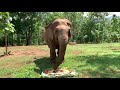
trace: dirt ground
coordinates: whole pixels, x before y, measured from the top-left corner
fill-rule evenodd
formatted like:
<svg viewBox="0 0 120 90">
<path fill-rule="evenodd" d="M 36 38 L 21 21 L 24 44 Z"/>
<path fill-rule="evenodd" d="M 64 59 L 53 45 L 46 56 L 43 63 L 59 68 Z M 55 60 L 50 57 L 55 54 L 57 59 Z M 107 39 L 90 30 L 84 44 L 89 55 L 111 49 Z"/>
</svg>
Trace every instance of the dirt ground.
<svg viewBox="0 0 120 90">
<path fill-rule="evenodd" d="M 18 46 L 17 45 L 14 49 L 14 47 L 10 47 L 9 50 L 11 50 L 11 51 L 10 55 L 6 56 L 0 55 L 0 58 L 5 58 L 12 57 L 16 57 L 27 56 L 25 55 L 30 56 L 42 56 L 49 55 L 49 51 L 47 51 L 40 49 L 30 47 L 26 48 L 27 47 L 22 46 L 22 48 Z"/>
<path fill-rule="evenodd" d="M 38 48 L 34 48 L 29 46 L 30 47 L 22 46 L 17 46 L 13 47 L 9 47 L 8 51 L 9 50 L 11 50 L 11 51 L 10 55 L 6 56 L 0 55 L 0 59 L 14 57 L 12 58 L 16 57 L 29 56 L 44 56 L 49 55 L 49 51 L 45 51 L 45 50 L 39 48 L 38 50 Z M 76 50 L 71 53 L 76 54 L 78 54 L 76 55 L 83 53 L 83 51 Z"/>
<path fill-rule="evenodd" d="M 83 53 L 83 51 L 77 50 L 76 50 L 72 52 L 73 54 L 78 55 L 82 53 Z"/>
</svg>

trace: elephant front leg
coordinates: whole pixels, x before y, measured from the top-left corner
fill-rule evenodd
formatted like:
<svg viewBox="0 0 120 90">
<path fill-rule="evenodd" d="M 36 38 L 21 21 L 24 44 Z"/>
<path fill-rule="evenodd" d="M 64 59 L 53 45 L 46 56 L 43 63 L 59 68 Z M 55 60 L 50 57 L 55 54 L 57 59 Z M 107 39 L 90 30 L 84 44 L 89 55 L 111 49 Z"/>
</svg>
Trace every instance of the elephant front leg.
<svg viewBox="0 0 120 90">
<path fill-rule="evenodd" d="M 50 49 L 50 62 L 51 64 L 55 64 L 56 62 L 56 54 L 55 49 Z"/>
<path fill-rule="evenodd" d="M 61 58 L 61 60 L 57 62 L 56 63 L 54 66 L 54 72 L 58 69 L 59 65 L 64 61 L 64 58 Z"/>
<path fill-rule="evenodd" d="M 54 66 L 54 70 L 56 71 L 60 65 L 61 64 L 64 62 L 64 57 L 66 50 L 66 45 L 65 47 L 61 47 L 59 50 L 59 53 L 58 62 L 56 62 L 56 64 Z"/>
</svg>

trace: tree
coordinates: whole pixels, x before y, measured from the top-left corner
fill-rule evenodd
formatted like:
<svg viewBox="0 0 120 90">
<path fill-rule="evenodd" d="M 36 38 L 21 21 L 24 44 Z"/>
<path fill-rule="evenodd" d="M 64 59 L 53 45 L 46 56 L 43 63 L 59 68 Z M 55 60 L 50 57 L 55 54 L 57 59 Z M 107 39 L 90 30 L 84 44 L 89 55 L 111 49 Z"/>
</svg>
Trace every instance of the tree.
<svg viewBox="0 0 120 90">
<path fill-rule="evenodd" d="M 86 43 L 90 42 L 99 43 L 103 41 L 103 36 L 105 24 L 105 16 L 106 16 L 109 14 L 105 12 L 89 12 L 87 15 L 86 19 L 85 19 L 83 24 L 82 27 L 83 36 L 87 36 L 85 38 L 85 42 L 88 42 Z"/>
<path fill-rule="evenodd" d="M 120 37 L 120 33 L 119 28 L 120 22 L 118 17 L 114 14 L 111 21 L 112 21 L 111 24 L 111 30 L 112 34 L 111 32 L 111 37 L 113 42 L 118 42 Z"/>
<path fill-rule="evenodd" d="M 15 25 L 17 37 L 17 43 L 18 41 L 17 45 L 21 45 L 21 42 L 23 44 L 21 40 L 24 40 L 22 39 L 26 40 L 25 43 L 26 45 L 30 45 L 32 41 L 31 42 L 33 35 L 33 34 L 35 31 L 35 23 L 38 22 L 39 16 L 38 12 L 13 12 L 15 13 L 11 13 L 14 17 L 14 21 L 13 22 Z"/>
<path fill-rule="evenodd" d="M 3 34 L 4 32 L 5 42 L 5 46 L 6 50 L 4 54 L 7 55 L 8 55 L 8 47 L 7 49 L 8 45 L 8 43 L 7 45 L 8 41 L 7 39 L 9 38 L 7 38 L 9 33 L 12 32 L 14 32 L 15 31 L 14 26 L 11 22 L 12 21 L 12 17 L 10 17 L 9 12 L 0 12 L 0 30 Z"/>
<path fill-rule="evenodd" d="M 44 33 L 44 27 L 51 23 L 54 20 L 58 18 L 64 18 L 69 19 L 72 23 L 72 36 L 70 40 L 70 41 L 74 41 L 78 43 L 94 43 L 113 42 L 119 42 L 120 40 L 120 18 L 114 15 L 113 16 L 112 18 L 106 18 L 106 16 L 110 13 L 104 12 L 88 12 L 87 15 L 84 16 L 84 12 L 10 12 L 10 16 L 14 17 L 13 18 L 11 22 L 15 25 L 16 32 L 14 33 L 9 33 L 9 44 L 12 45 L 37 45 L 44 44 L 43 31 Z M 3 46 L 3 35 L 1 32 L 0 39 L 0 46 Z"/>
</svg>

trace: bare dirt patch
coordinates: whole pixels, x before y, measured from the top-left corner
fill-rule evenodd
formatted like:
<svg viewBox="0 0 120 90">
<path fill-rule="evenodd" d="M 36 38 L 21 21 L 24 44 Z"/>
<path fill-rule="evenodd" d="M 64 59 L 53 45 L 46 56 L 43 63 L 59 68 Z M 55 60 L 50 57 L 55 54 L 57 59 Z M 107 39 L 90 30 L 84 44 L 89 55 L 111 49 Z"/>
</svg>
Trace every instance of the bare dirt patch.
<svg viewBox="0 0 120 90">
<path fill-rule="evenodd" d="M 77 55 L 83 53 L 83 51 L 77 50 L 75 51 L 72 52 L 72 53 Z"/>
<path fill-rule="evenodd" d="M 15 47 L 11 48 L 11 52 L 10 55 L 4 56 L 5 55 L 0 55 L 0 59 L 3 58 L 15 57 L 28 56 L 42 56 L 49 55 L 49 51 L 47 51 L 35 48 L 29 47 L 24 47 L 26 46 L 22 47 L 24 46 L 21 47 L 17 46 L 19 47 Z"/>
<path fill-rule="evenodd" d="M 15 61 L 16 60 L 11 60 L 7 62 L 4 62 L 4 63 L 0 65 L 0 68 L 7 68 L 5 67 L 10 68 L 20 68 L 21 66 L 25 66 L 24 65 L 33 63 L 37 58 L 38 57 L 50 56 L 49 55 L 49 51 L 44 50 L 39 47 L 25 46 L 18 46 L 14 47 L 9 47 L 9 51 L 10 49 L 11 51 L 10 55 L 5 55 L 7 56 L 1 55 L 0 56 L 0 61 L 6 60 L 8 58 L 17 58 L 15 59 L 20 58 L 26 56 L 30 57 L 29 56 L 31 57 L 29 61 L 18 62 L 21 60 L 19 59 Z M 7 75 L 8 78 L 10 75 Z"/>
<path fill-rule="evenodd" d="M 0 64 L 0 68 L 18 68 L 26 64 L 25 62 L 17 63 L 7 62 L 9 63 L 5 63 L 1 65 Z"/>
<path fill-rule="evenodd" d="M 110 50 L 120 50 L 120 48 L 113 48 Z"/>
<path fill-rule="evenodd" d="M 109 48 L 111 50 L 120 50 L 120 47 L 118 46 L 108 46 L 110 47 L 106 47 L 104 48 Z"/>
<path fill-rule="evenodd" d="M 34 49 L 32 50 L 27 50 L 19 51 L 15 51 L 14 50 L 13 55 L 18 56 L 24 56 L 29 55 L 38 56 L 42 56 L 48 54 L 48 52 L 43 50 L 39 50 L 35 49 L 37 50 Z"/>
</svg>

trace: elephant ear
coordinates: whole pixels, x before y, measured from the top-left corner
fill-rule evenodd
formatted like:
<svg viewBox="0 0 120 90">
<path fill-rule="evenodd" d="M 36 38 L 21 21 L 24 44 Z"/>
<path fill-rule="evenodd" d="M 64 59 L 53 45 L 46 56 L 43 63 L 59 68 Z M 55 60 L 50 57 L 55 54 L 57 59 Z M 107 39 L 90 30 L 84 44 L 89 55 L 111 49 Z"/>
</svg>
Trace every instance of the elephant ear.
<svg viewBox="0 0 120 90">
<path fill-rule="evenodd" d="M 71 37 L 71 35 L 72 23 L 68 20 L 67 19 L 67 24 L 69 27 L 69 29 L 68 36 Z"/>
<path fill-rule="evenodd" d="M 49 25 L 45 27 L 45 30 L 47 39 L 53 40 L 53 32 L 51 27 L 52 25 L 52 23 L 49 24 Z"/>
</svg>

